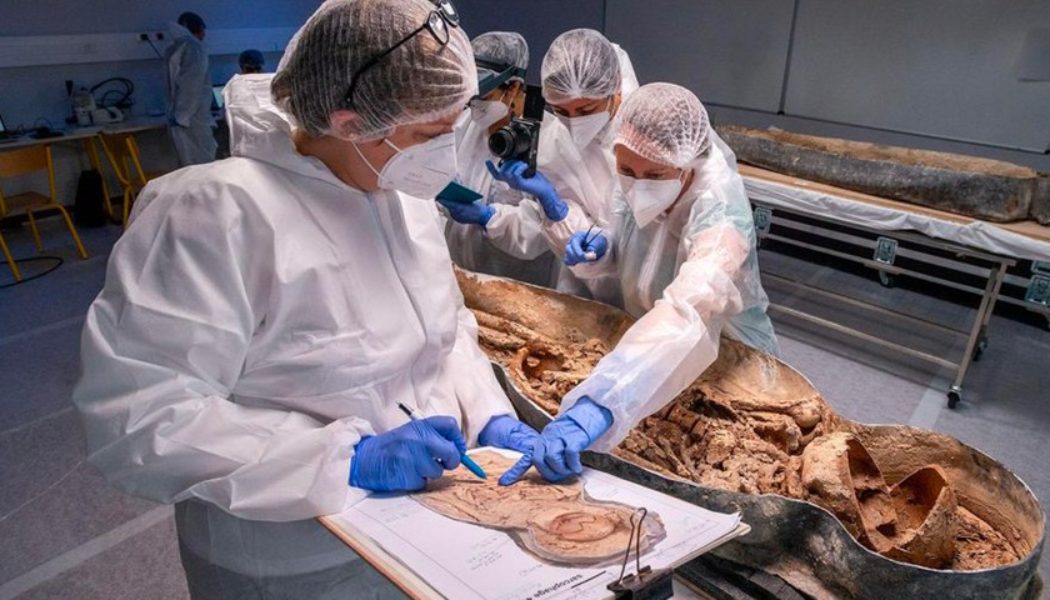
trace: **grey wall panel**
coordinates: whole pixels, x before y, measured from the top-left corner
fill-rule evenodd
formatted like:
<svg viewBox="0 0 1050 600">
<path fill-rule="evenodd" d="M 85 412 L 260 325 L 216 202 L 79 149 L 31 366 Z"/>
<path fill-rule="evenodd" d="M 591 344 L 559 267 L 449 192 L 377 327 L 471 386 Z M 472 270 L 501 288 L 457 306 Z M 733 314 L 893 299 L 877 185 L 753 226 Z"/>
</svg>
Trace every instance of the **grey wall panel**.
<svg viewBox="0 0 1050 600">
<path fill-rule="evenodd" d="M 629 53 L 641 82 L 666 81 L 678 83 L 694 91 L 702 101 L 775 112 L 779 107 L 794 5 L 791 0 L 652 0 L 645 2 L 634 0 L 607 0 L 606 34 L 613 41 L 622 45 Z"/>
<path fill-rule="evenodd" d="M 604 0 L 526 0 L 456 0 L 455 4 L 461 13 L 463 27 L 471 37 L 487 31 L 500 30 L 517 31 L 526 38 L 530 49 L 529 82 L 538 84 L 542 58 L 553 39 L 563 32 L 575 28 L 590 28 L 602 31 Z"/>
<path fill-rule="evenodd" d="M 201 15 L 210 29 L 233 29 L 300 26 L 320 5 L 320 0 L 259 0 L 247 3 L 242 0 L 181 0 L 174 2 L 111 0 L 92 0 L 85 2 L 72 2 L 68 0 L 0 0 L 3 17 L 0 21 L 0 36 L 47 35 L 144 31 L 148 29 L 161 29 L 169 22 L 174 22 L 183 11 L 193 11 Z"/>
<path fill-rule="evenodd" d="M 882 0 L 800 0 L 785 108 L 787 114 L 952 139 L 1042 151 L 1050 145 L 1050 82 L 1019 82 L 1015 71 L 1025 37 L 1029 29 L 1050 26 L 1050 3 L 1045 0 Z"/>
</svg>

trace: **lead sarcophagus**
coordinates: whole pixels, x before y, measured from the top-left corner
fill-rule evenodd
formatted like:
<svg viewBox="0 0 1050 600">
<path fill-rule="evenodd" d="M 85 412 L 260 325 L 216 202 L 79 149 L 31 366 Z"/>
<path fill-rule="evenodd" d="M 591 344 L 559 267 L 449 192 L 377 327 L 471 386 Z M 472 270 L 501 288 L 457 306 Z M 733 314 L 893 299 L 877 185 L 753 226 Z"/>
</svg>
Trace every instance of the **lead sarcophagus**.
<svg viewBox="0 0 1050 600">
<path fill-rule="evenodd" d="M 896 199 L 941 210 L 996 222 L 1007 222 L 1027 219 L 1036 193 L 1038 175 L 1034 170 L 1007 162 L 962 155 L 799 134 L 778 130 L 763 130 L 727 125 L 716 128 L 720 135 L 736 154 L 739 161 L 797 177 L 891 199 Z"/>
<path fill-rule="evenodd" d="M 718 549 L 719 556 L 781 576 L 797 588 L 817 598 L 1029 598 L 1042 548 L 1045 515 L 1027 485 L 994 459 L 947 436 L 915 428 L 858 424 L 838 416 L 804 377 L 781 361 L 724 338 L 718 360 L 688 389 L 667 406 L 643 421 L 611 455 L 591 454 L 584 459 L 591 466 L 714 510 L 741 512 L 753 533 Z M 500 279 L 459 273 L 466 304 L 478 316 L 480 344 L 493 361 L 520 417 L 539 429 L 556 412 L 562 395 L 583 379 L 633 322 L 628 315 L 611 307 Z"/>
</svg>

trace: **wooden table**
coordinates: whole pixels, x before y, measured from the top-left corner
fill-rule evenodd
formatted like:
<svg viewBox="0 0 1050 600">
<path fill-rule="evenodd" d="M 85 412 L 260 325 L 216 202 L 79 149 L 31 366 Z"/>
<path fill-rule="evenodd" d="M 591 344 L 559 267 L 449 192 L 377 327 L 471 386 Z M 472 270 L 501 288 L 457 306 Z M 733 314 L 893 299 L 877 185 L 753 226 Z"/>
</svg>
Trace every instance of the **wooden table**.
<svg viewBox="0 0 1050 600">
<path fill-rule="evenodd" d="M 76 128 L 64 131 L 62 136 L 43 138 L 34 138 L 28 135 L 23 136 L 10 141 L 0 142 L 0 153 L 7 151 L 31 146 L 80 142 L 89 159 L 90 167 L 103 174 L 101 158 L 94 142 L 102 134 L 118 135 L 123 134 L 133 134 L 156 129 L 168 128 L 168 123 L 166 117 L 133 117 L 122 122 L 98 126 Z M 105 177 L 102 177 L 103 193 L 107 199 L 111 197 Z M 107 200 L 106 206 L 110 205 Z"/>
</svg>

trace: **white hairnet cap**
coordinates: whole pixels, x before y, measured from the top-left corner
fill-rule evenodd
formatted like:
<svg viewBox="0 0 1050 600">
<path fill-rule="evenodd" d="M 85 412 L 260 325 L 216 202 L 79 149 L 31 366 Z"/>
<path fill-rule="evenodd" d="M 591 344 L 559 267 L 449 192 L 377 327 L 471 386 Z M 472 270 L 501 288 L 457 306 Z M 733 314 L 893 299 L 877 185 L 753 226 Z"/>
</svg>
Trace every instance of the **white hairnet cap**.
<svg viewBox="0 0 1050 600">
<path fill-rule="evenodd" d="M 475 58 L 497 63 L 504 64 L 526 69 L 529 61 L 529 52 L 527 42 L 521 34 L 515 32 L 494 31 L 484 33 L 474 38 L 471 42 Z M 493 71 L 478 67 L 478 78 L 496 76 L 498 74 Z M 513 76 L 513 80 L 522 78 Z"/>
<path fill-rule="evenodd" d="M 426 22 L 437 7 L 427 0 L 327 0 L 294 35 L 282 59 L 272 84 L 272 95 L 275 103 L 294 118 L 298 126 L 314 136 L 330 133 L 330 116 L 337 110 L 348 108 L 346 98 L 353 74 L 371 60 L 388 50 Z M 476 72 L 469 40 L 460 27 L 449 27 L 449 42 L 444 46 L 425 28 L 358 76 L 350 108 L 359 116 L 343 134 L 360 141 L 385 137 L 397 126 L 437 120 L 462 110 L 477 90 Z"/>
<path fill-rule="evenodd" d="M 599 32 L 592 29 L 574 29 L 559 35 L 552 43 L 545 55 L 541 69 L 543 96 L 549 101 L 559 101 L 587 98 L 599 99 L 615 95 L 621 88 L 620 62 L 615 47 Z"/>
<path fill-rule="evenodd" d="M 711 144 L 709 119 L 706 110 L 694 93 L 680 86 L 668 83 L 652 83 L 641 87 L 626 100 L 618 112 L 621 121 L 614 144 L 621 144 L 641 156 L 654 162 L 679 168 L 685 168 L 707 150 Z"/>
</svg>

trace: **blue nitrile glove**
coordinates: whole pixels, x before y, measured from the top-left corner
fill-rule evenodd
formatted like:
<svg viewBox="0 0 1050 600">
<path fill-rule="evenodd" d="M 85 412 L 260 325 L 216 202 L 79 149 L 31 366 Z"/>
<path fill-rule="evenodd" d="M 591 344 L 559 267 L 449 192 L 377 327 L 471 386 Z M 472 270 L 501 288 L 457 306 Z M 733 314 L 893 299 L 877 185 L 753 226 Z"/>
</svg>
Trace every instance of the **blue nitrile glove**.
<svg viewBox="0 0 1050 600">
<path fill-rule="evenodd" d="M 379 435 L 363 438 L 355 447 L 355 453 L 351 460 L 349 484 L 355 487 L 379 492 L 420 490 L 425 487 L 427 479 L 436 479 L 442 476 L 444 469 L 454 469 L 459 466 L 461 453 L 466 451 L 466 445 L 458 425 L 451 416 L 435 416 L 410 422 L 395 429 Z"/>
<path fill-rule="evenodd" d="M 506 183 L 513 189 L 533 195 L 540 203 L 548 219 L 555 222 L 563 220 L 568 215 L 568 206 L 559 196 L 553 185 L 538 169 L 532 177 L 525 177 L 524 173 L 528 167 L 527 163 L 515 160 L 505 162 L 499 169 L 490 161 L 486 161 L 486 165 L 493 178 Z"/>
<path fill-rule="evenodd" d="M 546 479 L 557 476 L 543 462 L 544 448 L 541 436 L 531 427 L 508 415 L 500 415 L 492 418 L 483 430 L 479 436 L 479 445 L 486 446 L 492 446 L 517 451 L 523 454 L 524 467 L 519 474 L 512 469 L 503 474 L 499 481 L 500 485 L 510 485 L 519 479 L 537 459 L 537 468 Z"/>
<path fill-rule="evenodd" d="M 571 267 L 584 262 L 594 262 L 604 256 L 608 249 L 608 240 L 602 233 L 596 233 L 578 232 L 573 234 L 565 249 L 564 264 Z"/>
<path fill-rule="evenodd" d="M 531 456 L 527 454 L 500 478 L 500 484 L 509 485 L 519 480 L 531 466 L 536 466 L 543 478 L 549 481 L 558 481 L 583 472 L 579 454 L 610 428 L 613 422 L 613 416 L 607 409 L 595 403 L 588 397 L 584 396 L 571 408 L 546 426 L 540 435 L 540 445 L 542 452 L 534 452 Z"/>
<path fill-rule="evenodd" d="M 495 209 L 479 200 L 473 203 L 467 204 L 446 200 L 439 195 L 436 199 L 438 203 L 445 207 L 448 211 L 453 220 L 459 223 L 486 226 L 495 213 Z"/>
</svg>

